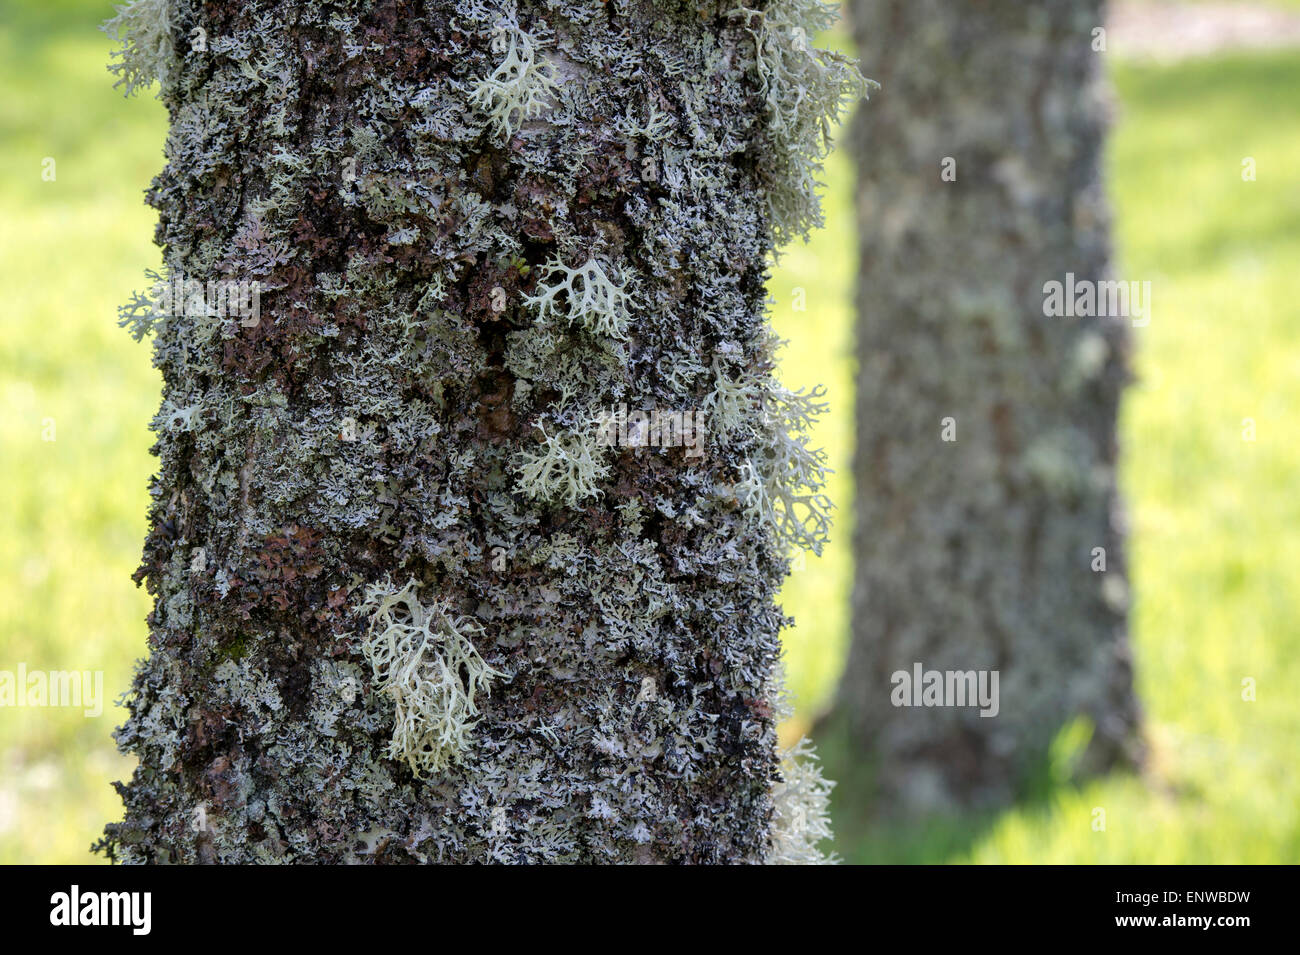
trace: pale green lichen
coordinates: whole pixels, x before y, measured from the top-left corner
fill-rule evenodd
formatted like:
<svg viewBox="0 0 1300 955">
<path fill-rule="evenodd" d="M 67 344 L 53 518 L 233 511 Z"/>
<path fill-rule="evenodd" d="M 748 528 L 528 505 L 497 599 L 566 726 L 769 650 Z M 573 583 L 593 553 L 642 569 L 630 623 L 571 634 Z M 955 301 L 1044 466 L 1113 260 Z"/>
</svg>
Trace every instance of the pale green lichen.
<svg viewBox="0 0 1300 955">
<path fill-rule="evenodd" d="M 176 56 L 164 93 L 172 120 L 164 168 L 151 191 L 168 274 L 263 283 L 261 324 L 170 320 L 145 296 L 122 312 L 133 334 L 150 334 L 164 384 L 151 532 L 140 574 L 156 597 L 150 660 L 138 672 L 119 744 L 140 762 L 103 847 L 122 861 L 741 862 L 765 856 L 779 756 L 773 711 L 763 696 L 787 621 L 775 600 L 784 571 L 775 483 L 795 453 L 773 448 L 784 415 L 763 314 L 774 229 L 767 200 L 789 158 L 778 154 L 747 24 L 685 6 L 589 0 L 447 0 L 403 18 L 376 4 L 251 0 L 235 5 L 170 0 L 174 40 L 204 28 L 209 52 Z M 592 421 L 617 406 L 697 413 L 709 392 L 714 351 L 737 393 L 717 406 L 728 426 L 698 459 L 665 447 L 626 452 L 604 447 Z M 734 484 L 748 462 L 775 504 L 760 514 L 737 505 Z M 451 657 L 470 648 L 497 670 L 471 688 Z M 215 825 L 196 835 L 186 814 L 202 803 Z M 212 670 L 229 658 L 225 683 L 214 696 Z M 377 584 L 365 617 L 357 587 Z"/>
<path fill-rule="evenodd" d="M 104 23 L 101 29 L 121 45 L 111 55 L 116 62 L 110 63 L 109 70 L 118 76 L 113 88 L 124 87 L 124 95 L 129 96 L 140 88 L 148 88 L 156 79 L 159 84 L 159 97 L 167 89 L 174 75 L 176 54 L 172 37 L 171 0 L 132 0 L 121 6 L 115 7 L 116 15 Z"/>
<path fill-rule="evenodd" d="M 815 0 L 777 0 L 763 10 L 742 7 L 729 15 L 744 19 L 756 48 L 755 65 L 769 112 L 768 128 L 774 165 L 767 201 L 778 246 L 823 224 L 817 191 L 823 158 L 829 153 L 832 125 L 844 110 L 868 94 L 875 84 L 863 77 L 856 61 L 835 52 L 813 46 L 808 37 L 831 26 L 839 18 L 835 7 Z"/>
<path fill-rule="evenodd" d="M 627 277 L 621 275 L 617 282 L 597 259 L 591 258 L 573 269 L 554 258 L 542 268 L 537 294 L 525 297 L 527 304 L 536 308 L 543 319 L 560 314 L 570 325 L 577 324 L 596 335 L 620 340 L 628 337 L 629 307 L 634 304 L 633 297 L 626 291 Z"/>
<path fill-rule="evenodd" d="M 651 142 L 662 142 L 673 128 L 673 118 L 668 114 L 661 111 L 651 102 L 644 120 L 637 118 L 630 107 L 621 118 L 615 120 L 615 128 L 630 138 L 643 138 Z"/>
<path fill-rule="evenodd" d="M 551 502 L 562 502 L 571 507 L 588 498 L 601 495 L 598 483 L 609 475 L 609 466 L 599 460 L 599 448 L 592 428 L 566 433 L 548 434 L 542 425 L 542 450 L 538 452 L 521 452 L 517 465 L 520 492 L 531 498 Z"/>
<path fill-rule="evenodd" d="M 1113 477 L 1103 467 L 1081 468 L 1079 462 L 1088 460 L 1091 455 L 1091 444 L 1087 435 L 1074 427 L 1061 427 L 1037 436 L 1029 445 L 1023 454 L 1022 465 L 1029 476 L 1047 493 L 1061 500 L 1076 500 L 1087 492 L 1090 481 L 1096 479 L 1099 486 L 1105 486 Z"/>
<path fill-rule="evenodd" d="M 547 97 L 558 90 L 553 65 L 541 58 L 541 43 L 520 27 L 514 12 L 509 10 L 498 20 L 493 39 L 493 52 L 506 54 L 504 59 L 490 75 L 479 80 L 470 96 L 471 104 L 488 115 L 491 125 L 504 139 L 508 139 L 527 121 L 541 115 L 545 108 Z"/>
<path fill-rule="evenodd" d="M 771 507 L 770 518 L 775 524 L 778 536 L 790 546 L 810 550 L 819 555 L 829 536 L 833 504 L 823 491 L 830 469 L 826 466 L 827 456 L 823 449 L 810 447 L 811 431 L 815 418 L 826 410 L 827 404 L 817 401 L 826 394 L 825 386 L 817 386 L 809 392 L 795 392 L 778 386 L 770 391 L 765 409 L 769 425 L 770 442 L 760 455 L 756 471 L 766 483 L 765 497 Z"/>
<path fill-rule="evenodd" d="M 371 620 L 361 651 L 371 666 L 375 690 L 390 698 L 394 708 L 394 729 L 387 756 L 405 761 L 417 778 L 440 772 L 467 750 L 469 733 L 478 714 L 475 694 L 488 692 L 493 678 L 503 675 L 484 662 L 470 638 L 483 632 L 477 623 L 451 614 L 440 600 L 427 605 L 419 601 L 417 583 L 413 578 L 400 591 L 387 582 L 368 587 L 362 610 Z"/>
<path fill-rule="evenodd" d="M 748 432 L 756 446 L 754 452 L 739 464 L 740 477 L 735 487 L 736 497 L 750 516 L 771 526 L 787 551 L 800 548 L 819 554 L 829 537 L 833 504 L 823 491 L 830 471 L 824 449 L 810 447 L 812 428 L 817 417 L 827 410 L 824 385 L 807 392 L 787 390 L 772 375 L 760 376 L 744 371 L 734 377 L 727 372 L 725 361 L 716 361 L 714 367 L 716 385 L 703 404 L 714 432 L 724 434 Z M 780 343 L 774 341 L 768 346 L 774 349 Z"/>
<path fill-rule="evenodd" d="M 735 376 L 729 374 L 724 363 L 716 358 L 713 364 L 714 387 L 705 399 L 702 409 L 709 419 L 711 427 L 717 434 L 731 434 L 751 424 L 754 420 L 755 411 L 761 407 L 767 384 L 756 375 L 743 373 Z"/>
</svg>

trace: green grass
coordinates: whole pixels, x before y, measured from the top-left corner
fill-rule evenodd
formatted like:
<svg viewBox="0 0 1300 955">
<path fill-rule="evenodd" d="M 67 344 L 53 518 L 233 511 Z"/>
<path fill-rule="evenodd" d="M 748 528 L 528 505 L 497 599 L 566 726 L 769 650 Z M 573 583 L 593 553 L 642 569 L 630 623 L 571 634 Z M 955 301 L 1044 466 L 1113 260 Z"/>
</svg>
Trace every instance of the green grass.
<svg viewBox="0 0 1300 955">
<path fill-rule="evenodd" d="M 1044 791 L 1036 801 L 997 817 L 953 819 L 882 833 L 858 822 L 858 778 L 843 778 L 836 805 L 841 856 L 868 861 L 1300 861 L 1300 783 L 1293 768 L 1300 720 L 1300 618 L 1296 582 L 1300 545 L 1288 532 L 1298 517 L 1295 408 L 1300 407 L 1300 324 L 1293 264 L 1300 259 L 1300 105 L 1287 92 L 1300 88 L 1300 54 L 1115 70 L 1121 109 L 1110 161 L 1122 276 L 1154 281 L 1154 321 L 1138 333 L 1138 366 L 1148 380 L 1130 394 L 1124 413 L 1125 483 L 1133 519 L 1136 654 L 1155 756 L 1149 775 Z M 108 700 L 127 690 L 133 658 L 143 655 L 148 599 L 129 582 L 144 537 L 151 438 L 145 427 L 157 406 L 159 383 L 147 350 L 115 326 L 115 311 L 159 259 L 142 193 L 161 164 L 165 116 L 152 99 L 121 100 L 104 68 L 110 43 L 94 29 L 108 5 L 47 1 L 8 5 L 0 33 L 0 276 L 6 291 L 0 357 L 0 669 L 103 669 Z M 787 636 L 789 676 L 804 727 L 834 691 L 847 639 L 852 420 L 851 298 L 854 261 L 850 163 L 841 153 L 828 163 L 827 229 L 788 251 L 772 284 L 774 322 L 789 345 L 783 373 L 789 385 L 828 384 L 833 409 L 818 433 L 833 458 L 839 532 L 826 554 L 793 575 L 783 601 L 800 622 Z M 119 716 L 110 705 L 98 720 L 67 710 L 0 709 L 0 861 L 90 861 L 87 848 L 120 807 L 109 783 L 131 771 L 108 737 Z M 1258 161 L 1259 181 L 1241 183 L 1240 160 L 1249 154 Z M 1239 700 L 1243 676 L 1258 680 L 1258 702 Z M 1092 808 L 1107 808 L 1107 833 L 1091 832 Z M 49 155 L 57 161 L 57 181 L 43 182 L 40 162 Z M 1240 440 L 1245 416 L 1257 420 L 1258 441 Z M 56 441 L 41 440 L 46 417 L 55 419 Z M 806 294 L 807 311 L 793 311 L 796 287 Z M 854 765 L 852 754 L 828 753 L 836 763 Z"/>
<path fill-rule="evenodd" d="M 7 8 L 0 37 L 0 286 L 6 290 L 0 346 L 0 610 L 0 668 L 104 670 L 105 715 L 91 720 L 70 709 L 0 709 L 0 861 L 89 861 L 88 846 L 105 820 L 120 813 L 120 802 L 107 784 L 131 771 L 108 737 L 119 716 L 112 702 L 128 688 L 133 660 L 144 653 L 146 596 L 130 582 L 143 539 L 151 438 L 146 426 L 156 409 L 160 384 L 147 351 L 115 326 L 115 308 L 142 282 L 142 270 L 160 261 L 151 241 L 155 214 L 143 204 L 142 192 L 162 162 L 163 109 L 151 99 L 123 101 L 103 68 L 110 46 L 84 4 Z M 55 181 L 42 180 L 44 157 L 55 159 Z M 53 441 L 44 440 L 46 420 L 53 419 Z"/>
</svg>

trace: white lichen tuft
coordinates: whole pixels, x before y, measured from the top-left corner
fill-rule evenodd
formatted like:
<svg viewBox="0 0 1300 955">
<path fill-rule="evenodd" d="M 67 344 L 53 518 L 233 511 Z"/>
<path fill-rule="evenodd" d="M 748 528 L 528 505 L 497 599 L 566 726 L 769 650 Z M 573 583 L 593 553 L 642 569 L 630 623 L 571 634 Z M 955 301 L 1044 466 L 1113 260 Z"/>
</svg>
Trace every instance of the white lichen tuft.
<svg viewBox="0 0 1300 955">
<path fill-rule="evenodd" d="M 105 22 L 100 29 L 121 45 L 110 54 L 114 61 L 107 68 L 118 77 L 113 88 L 124 87 L 124 95 L 129 96 L 138 88 L 148 88 L 156 79 L 159 83 L 159 97 L 175 76 L 176 56 L 173 40 L 170 0 L 132 0 L 124 5 L 115 8 L 117 14 Z"/>
<path fill-rule="evenodd" d="M 772 718 L 775 724 L 781 724 L 792 718 L 795 712 L 795 698 L 788 688 L 784 652 L 772 669 L 765 686 L 765 697 L 772 709 Z"/>
<path fill-rule="evenodd" d="M 807 392 L 796 392 L 777 386 L 766 395 L 765 410 L 770 441 L 761 456 L 757 472 L 766 484 L 764 499 L 769 510 L 767 517 L 775 525 L 778 536 L 788 547 L 808 549 L 819 556 L 829 537 L 833 504 L 823 491 L 830 469 L 826 466 L 827 456 L 823 449 L 810 447 L 811 429 L 815 417 L 827 409 L 827 405 L 818 401 L 827 391 L 820 385 Z"/>
<path fill-rule="evenodd" d="M 569 268 L 557 259 L 551 260 L 543 269 L 536 294 L 525 298 L 526 304 L 536 307 L 543 319 L 559 314 L 571 324 L 578 324 L 594 334 L 620 340 L 626 339 L 629 320 L 629 308 L 634 304 L 632 297 L 626 290 L 626 278 L 621 276 L 617 284 L 598 260 L 592 258 L 576 268 Z M 564 293 L 564 304 L 560 305 L 558 299 Z M 552 280 L 559 275 L 560 281 Z"/>
<path fill-rule="evenodd" d="M 644 120 L 637 118 L 630 105 L 622 117 L 615 120 L 615 128 L 629 138 L 643 138 L 650 142 L 660 142 L 666 139 L 673 129 L 674 124 L 672 115 L 661 111 L 651 102 Z"/>
<path fill-rule="evenodd" d="M 723 363 L 715 358 L 713 365 L 714 387 L 704 400 L 702 410 L 707 417 L 714 432 L 723 435 L 731 434 L 744 428 L 753 422 L 755 411 L 761 408 L 766 386 L 763 380 L 751 374 L 744 374 L 734 377 L 728 374 Z"/>
<path fill-rule="evenodd" d="M 493 37 L 492 50 L 506 55 L 491 75 L 479 80 L 469 97 L 472 105 L 486 113 L 497 133 L 507 140 L 527 121 L 540 115 L 545 109 L 547 96 L 558 91 L 553 64 L 540 59 L 540 43 L 520 27 L 514 14 L 509 12 L 498 23 Z"/>
<path fill-rule="evenodd" d="M 450 614 L 442 603 L 421 604 L 415 579 L 398 590 L 389 582 L 368 587 L 362 612 L 370 617 L 370 626 L 361 649 L 371 667 L 375 689 L 393 701 L 395 712 L 395 724 L 387 756 L 407 763 L 418 778 L 443 771 L 467 749 L 469 733 L 479 712 L 475 702 L 476 693 L 489 691 L 492 678 L 503 675 L 484 662 L 469 637 L 483 631 L 476 623 Z"/>
<path fill-rule="evenodd" d="M 530 498 L 551 502 L 561 501 L 572 507 L 585 498 L 600 496 L 599 482 L 608 476 L 609 466 L 599 460 L 599 450 L 594 429 L 586 429 L 566 434 L 548 434 L 542 426 L 543 443 L 541 452 L 521 452 L 517 466 L 520 479 L 519 490 Z"/>
<path fill-rule="evenodd" d="M 816 418 L 827 409 L 824 386 L 817 386 L 808 392 L 788 390 L 772 377 L 761 378 L 747 372 L 731 378 L 722 363 L 715 363 L 715 386 L 703 405 L 713 431 L 722 435 L 746 431 L 758 445 L 756 452 L 739 464 L 739 478 L 734 488 L 736 497 L 751 518 L 768 523 L 788 553 L 800 548 L 820 555 L 829 537 L 833 504 L 823 491 L 829 472 L 825 450 L 810 447 L 811 431 Z"/>
<path fill-rule="evenodd" d="M 755 44 L 755 64 L 768 110 L 768 131 L 777 165 L 772 171 L 768 200 L 774 235 L 778 246 L 823 224 L 817 192 L 823 160 L 829 152 L 832 126 L 846 107 L 866 96 L 875 83 L 863 77 L 855 60 L 834 52 L 812 46 L 810 37 L 830 27 L 837 19 L 836 7 L 816 0 L 776 0 L 763 11 L 743 7 L 731 13 L 732 17 L 744 17 Z"/>
<path fill-rule="evenodd" d="M 771 846 L 763 862 L 770 865 L 816 865 L 835 864 L 839 861 L 834 854 L 826 855 L 818 845 L 832 836 L 829 812 L 829 796 L 834 784 L 823 777 L 812 745 L 806 738 L 802 738 L 782 756 L 782 780 L 773 789 L 774 810 L 771 822 Z"/>
</svg>

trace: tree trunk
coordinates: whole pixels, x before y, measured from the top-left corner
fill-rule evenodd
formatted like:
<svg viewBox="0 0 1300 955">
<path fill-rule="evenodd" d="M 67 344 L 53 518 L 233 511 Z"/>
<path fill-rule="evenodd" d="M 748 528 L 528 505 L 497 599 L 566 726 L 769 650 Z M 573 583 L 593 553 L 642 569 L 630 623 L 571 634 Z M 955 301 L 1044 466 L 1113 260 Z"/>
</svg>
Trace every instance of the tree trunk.
<svg viewBox="0 0 1300 955">
<path fill-rule="evenodd" d="M 776 385 L 764 304 L 769 252 L 818 219 L 810 178 L 825 147 L 821 121 L 862 85 L 855 67 L 803 43 L 825 14 L 807 0 L 784 0 L 763 14 L 717 5 L 621 0 L 306 3 L 136 0 L 109 25 L 124 41 L 117 69 L 128 90 L 157 79 L 171 117 L 166 166 L 150 190 L 168 274 L 123 312 L 136 336 L 152 332 L 165 383 L 149 535 L 139 576 L 157 599 L 119 746 L 141 760 L 100 848 L 119 861 L 232 862 L 448 861 L 739 862 L 810 855 L 821 832 L 791 800 L 824 801 L 824 786 L 782 777 L 774 727 L 781 614 L 774 601 L 791 546 L 823 538 L 820 460 L 799 438 L 813 403 Z"/>
<path fill-rule="evenodd" d="M 1080 284 L 1104 278 L 1109 255 L 1107 215 L 1100 180 L 1106 102 L 1102 80 L 1102 2 L 1089 0 L 955 4 L 931 0 L 858 0 L 851 9 L 860 51 L 882 83 L 882 93 L 855 125 L 860 236 L 855 556 L 852 645 L 838 700 L 842 720 L 869 754 L 882 807 L 924 810 L 1005 802 L 1062 727 L 1083 715 L 1095 728 L 1079 770 L 1097 770 L 1133 755 L 1137 718 L 1126 632 L 1127 587 L 1122 524 L 1116 486 L 1118 400 L 1128 375 L 1126 319 L 1046 317 L 1045 284 L 1073 274 Z M 917 663 L 926 671 L 998 671 L 999 712 L 957 705 L 956 688 L 928 701 L 912 680 Z"/>
</svg>

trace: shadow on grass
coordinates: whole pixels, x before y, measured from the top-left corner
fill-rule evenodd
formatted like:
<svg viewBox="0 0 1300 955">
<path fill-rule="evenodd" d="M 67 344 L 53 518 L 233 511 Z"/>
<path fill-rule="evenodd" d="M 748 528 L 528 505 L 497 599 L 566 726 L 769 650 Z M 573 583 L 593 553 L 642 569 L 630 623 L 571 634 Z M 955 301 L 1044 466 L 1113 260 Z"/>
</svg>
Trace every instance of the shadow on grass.
<svg viewBox="0 0 1300 955">
<path fill-rule="evenodd" d="M 1083 721 L 1065 726 L 1042 757 L 1034 761 L 1016 786 L 1019 795 L 1014 803 L 993 809 L 911 816 L 887 812 L 879 805 L 872 761 L 851 734 L 844 719 L 834 711 L 814 725 L 812 735 L 826 778 L 835 781 L 830 807 L 835 851 L 846 864 L 940 864 L 966 861 L 975 847 L 987 836 L 1007 811 L 1049 812 L 1058 795 L 1082 783 L 1077 769 L 1091 737 L 1091 728 Z"/>
</svg>

